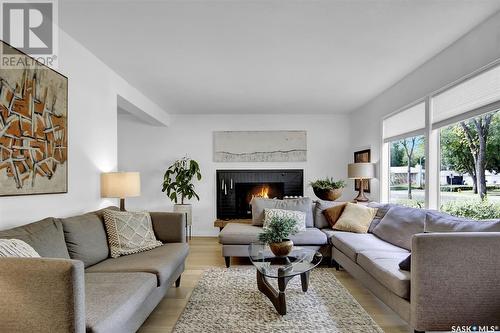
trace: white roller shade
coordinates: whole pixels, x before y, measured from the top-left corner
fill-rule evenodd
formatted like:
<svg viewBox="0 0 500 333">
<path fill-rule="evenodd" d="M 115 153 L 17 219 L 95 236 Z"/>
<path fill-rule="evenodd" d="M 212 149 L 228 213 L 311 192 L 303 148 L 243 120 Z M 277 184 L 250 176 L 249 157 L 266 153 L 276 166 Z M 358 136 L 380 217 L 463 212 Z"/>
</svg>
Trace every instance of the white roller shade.
<svg viewBox="0 0 500 333">
<path fill-rule="evenodd" d="M 471 113 L 476 109 L 480 113 L 491 111 L 483 108 L 500 101 L 500 66 L 497 66 L 441 93 L 432 98 L 432 121 L 433 127 L 438 127 L 476 115 Z"/>
<path fill-rule="evenodd" d="M 423 133 L 425 126 L 425 103 L 422 102 L 389 117 L 383 120 L 383 138 L 385 142 L 396 140 L 405 137 L 418 135 Z"/>
</svg>

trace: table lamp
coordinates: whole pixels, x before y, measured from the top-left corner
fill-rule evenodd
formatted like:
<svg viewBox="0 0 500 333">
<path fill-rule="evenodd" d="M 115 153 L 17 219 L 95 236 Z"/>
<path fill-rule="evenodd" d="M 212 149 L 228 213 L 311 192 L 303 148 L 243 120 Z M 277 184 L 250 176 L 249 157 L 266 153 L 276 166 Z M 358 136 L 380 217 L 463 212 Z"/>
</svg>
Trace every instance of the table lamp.
<svg viewBox="0 0 500 333">
<path fill-rule="evenodd" d="M 107 173 L 101 173 L 101 197 L 108 198 L 120 198 L 120 210 L 125 212 L 125 198 L 130 197 L 136 197 L 140 195 L 140 172 L 111 172 Z"/>
<path fill-rule="evenodd" d="M 354 200 L 357 202 L 368 202 L 369 200 L 364 193 L 364 181 L 368 179 L 374 178 L 375 174 L 375 165 L 372 163 L 349 163 L 348 166 L 348 178 L 353 179 L 360 179 L 359 191 L 358 196 Z"/>
</svg>

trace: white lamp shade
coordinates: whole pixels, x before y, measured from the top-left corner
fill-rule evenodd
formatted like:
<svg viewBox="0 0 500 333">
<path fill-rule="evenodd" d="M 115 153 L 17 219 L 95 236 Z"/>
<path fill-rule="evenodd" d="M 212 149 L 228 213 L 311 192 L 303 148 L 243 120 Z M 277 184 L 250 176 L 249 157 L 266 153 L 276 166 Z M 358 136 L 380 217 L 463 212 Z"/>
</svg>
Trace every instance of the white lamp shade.
<svg viewBox="0 0 500 333">
<path fill-rule="evenodd" d="M 118 198 L 135 197 L 140 195 L 140 172 L 112 172 L 108 173 L 101 173 L 101 197 L 112 198 Z"/>
<path fill-rule="evenodd" d="M 372 163 L 352 163 L 348 165 L 348 178 L 353 179 L 367 179 L 374 178 L 375 176 L 375 165 Z"/>
</svg>

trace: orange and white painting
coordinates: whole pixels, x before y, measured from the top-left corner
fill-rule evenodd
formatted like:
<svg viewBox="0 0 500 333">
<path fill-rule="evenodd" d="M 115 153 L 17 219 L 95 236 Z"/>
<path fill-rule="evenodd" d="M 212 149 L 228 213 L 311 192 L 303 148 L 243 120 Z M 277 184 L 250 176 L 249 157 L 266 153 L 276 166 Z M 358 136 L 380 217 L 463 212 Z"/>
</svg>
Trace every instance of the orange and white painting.
<svg viewBox="0 0 500 333">
<path fill-rule="evenodd" d="M 26 62 L 19 61 L 19 65 L 3 68 L 0 64 L 0 196 L 38 194 L 63 193 L 67 192 L 68 133 L 67 125 L 68 101 L 68 78 L 41 64 L 33 64 L 33 59 L 14 49 L 2 41 L 0 50 L 4 51 L 10 47 L 9 54 L 17 52 L 19 59 L 26 58 Z M 26 66 L 29 61 L 32 65 Z"/>
</svg>

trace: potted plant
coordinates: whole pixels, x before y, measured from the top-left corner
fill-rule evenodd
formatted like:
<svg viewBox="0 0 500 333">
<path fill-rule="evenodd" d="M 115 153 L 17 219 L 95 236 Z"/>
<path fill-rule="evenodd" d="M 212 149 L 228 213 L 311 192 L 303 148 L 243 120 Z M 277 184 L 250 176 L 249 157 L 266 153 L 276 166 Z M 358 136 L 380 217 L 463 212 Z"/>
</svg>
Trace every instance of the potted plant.
<svg viewBox="0 0 500 333">
<path fill-rule="evenodd" d="M 342 180 L 335 181 L 332 177 L 325 177 L 327 178 L 317 180 L 309 183 L 313 190 L 314 194 L 320 199 L 330 201 L 334 201 L 341 197 L 343 190 L 345 186 L 345 182 Z"/>
<path fill-rule="evenodd" d="M 195 187 L 193 183 L 195 176 L 198 181 L 202 178 L 199 165 L 196 161 L 186 157 L 176 161 L 167 169 L 164 176 L 162 192 L 166 192 L 167 196 L 174 202 L 174 212 L 181 212 L 186 214 L 186 225 L 190 227 L 192 223 L 192 208 L 190 203 L 184 203 L 185 199 L 190 199 L 195 198 L 198 200 L 200 199 L 198 195 L 195 191 Z"/>
<path fill-rule="evenodd" d="M 258 239 L 262 242 L 268 244 L 273 254 L 279 257 L 287 256 L 291 252 L 293 248 L 293 242 L 289 238 L 290 236 L 298 232 L 295 219 L 287 218 L 276 217 L 271 219 L 269 223 L 265 228 L 263 232 L 258 235 Z"/>
</svg>

